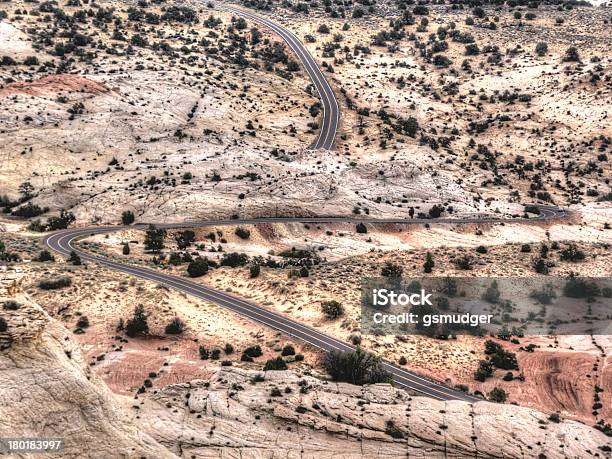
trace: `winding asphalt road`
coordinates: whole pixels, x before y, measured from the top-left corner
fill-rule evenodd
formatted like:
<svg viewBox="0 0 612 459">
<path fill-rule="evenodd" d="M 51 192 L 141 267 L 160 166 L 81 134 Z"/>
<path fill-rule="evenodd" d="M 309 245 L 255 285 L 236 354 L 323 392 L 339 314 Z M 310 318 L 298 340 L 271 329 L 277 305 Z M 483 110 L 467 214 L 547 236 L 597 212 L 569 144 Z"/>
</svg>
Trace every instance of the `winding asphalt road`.
<svg viewBox="0 0 612 459">
<path fill-rule="evenodd" d="M 220 9 L 240 16 L 269 28 L 283 39 L 300 60 L 319 94 L 323 110 L 322 125 L 318 137 L 312 145 L 311 149 L 325 149 L 329 150 L 333 149 L 336 135 L 340 120 L 340 108 L 332 88 L 309 52 L 295 35 L 286 29 L 266 18 L 232 6 L 226 5 L 217 5 Z"/>
<path fill-rule="evenodd" d="M 107 268 L 155 282 L 224 307 L 254 321 L 284 333 L 325 351 L 352 351 L 354 347 L 322 332 L 267 309 L 255 303 L 192 281 L 186 278 L 174 276 L 140 266 L 128 265 L 86 252 L 74 246 L 75 240 L 89 235 L 114 232 L 127 228 L 120 226 L 77 228 L 59 231 L 46 236 L 44 242 L 49 248 L 66 256 L 73 250 L 84 260 L 96 263 Z M 299 58 L 319 93 L 324 110 L 321 132 L 313 145 L 314 149 L 329 149 L 333 147 L 340 117 L 340 110 L 334 93 L 310 54 L 293 34 L 270 20 L 230 6 L 219 6 L 224 10 L 239 15 L 268 27 L 282 37 Z M 345 222 L 421 224 L 427 223 L 446 224 L 507 222 L 507 219 L 475 215 L 461 220 L 447 218 L 431 220 L 427 219 L 383 219 L 377 220 L 340 217 L 286 217 L 194 222 L 175 224 L 157 224 L 157 227 L 166 229 L 226 225 L 297 222 L 310 223 L 324 223 Z M 395 384 L 440 400 L 459 400 L 475 402 L 481 399 L 449 388 L 441 384 L 385 362 L 384 366 L 393 376 Z M 540 215 L 531 220 L 550 220 L 566 217 L 566 210 L 552 206 L 540 206 Z M 141 224 L 129 227 L 144 229 L 148 226 Z"/>
<path fill-rule="evenodd" d="M 284 333 L 325 351 L 352 351 L 354 347 L 322 332 L 267 309 L 260 305 L 181 277 L 170 275 L 144 267 L 124 264 L 81 250 L 73 244 L 76 239 L 96 234 L 109 233 L 128 228 L 146 229 L 147 225 L 141 224 L 129 227 L 121 226 L 78 228 L 64 230 L 53 233 L 45 237 L 44 244 L 53 250 L 67 257 L 73 250 L 84 260 L 96 263 L 104 267 L 155 282 L 224 307 L 254 321 Z M 480 223 L 506 221 L 501 219 L 474 218 L 463 220 L 442 219 L 434 220 L 410 219 L 385 219 L 377 220 L 334 217 L 313 217 L 309 218 L 289 217 L 260 218 L 183 223 L 177 224 L 161 224 L 156 227 L 166 229 L 244 224 L 297 222 L 308 223 L 332 223 L 345 222 L 421 224 L 426 223 Z M 384 366 L 392 374 L 396 385 L 441 400 L 459 400 L 474 402 L 480 399 L 456 390 L 448 388 L 441 384 L 385 362 Z M 562 218 L 566 215 L 564 210 L 551 207 L 542 207 L 539 220 L 548 220 Z"/>
</svg>

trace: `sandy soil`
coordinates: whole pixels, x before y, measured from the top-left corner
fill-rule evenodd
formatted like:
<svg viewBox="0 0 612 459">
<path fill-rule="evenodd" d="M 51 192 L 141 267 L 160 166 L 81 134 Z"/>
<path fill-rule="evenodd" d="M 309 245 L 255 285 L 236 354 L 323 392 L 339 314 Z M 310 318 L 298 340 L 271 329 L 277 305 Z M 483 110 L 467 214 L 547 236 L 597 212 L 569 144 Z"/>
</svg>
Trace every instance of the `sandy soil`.
<svg viewBox="0 0 612 459">
<path fill-rule="evenodd" d="M 346 340 L 359 333 L 359 281 L 364 277 L 377 277 L 384 262 L 390 261 L 404 266 L 404 276 L 422 275 L 421 267 L 427 250 L 433 254 L 436 265 L 434 274 L 465 276 L 452 262 L 453 257 L 468 253 L 477 255 L 477 263 L 469 275 L 506 276 L 532 275 L 533 253 L 522 253 L 519 246 L 528 241 L 537 253 L 538 244 L 559 241 L 562 246 L 573 240 L 590 256 L 582 263 L 559 262 L 555 254 L 552 275 L 563 276 L 571 272 L 593 276 L 610 276 L 612 263 L 606 248 L 612 241 L 608 230 L 597 229 L 597 225 L 610 214 L 600 206 L 567 222 L 523 225 L 511 224 L 415 227 L 400 227 L 396 225 L 369 225 L 367 234 L 359 234 L 348 224 L 320 225 L 286 224 L 242 226 L 250 231 L 249 240 L 243 240 L 236 236 L 231 227 L 196 229 L 198 249 L 190 251 L 214 259 L 229 251 L 245 252 L 251 256 L 270 256 L 281 261 L 277 254 L 292 247 L 314 249 L 328 260 L 311 269 L 309 278 L 287 278 L 287 269 L 263 268 L 260 277 L 251 279 L 246 268 L 220 268 L 210 272 L 200 280 L 219 289 L 233 292 Z M 604 385 L 603 379 L 609 370 L 608 359 L 587 337 L 527 338 L 518 345 L 501 343 L 518 354 L 520 370 L 527 380 L 507 383 L 501 379 L 505 372 L 498 370 L 493 378 L 482 384 L 474 381 L 473 374 L 483 356 L 484 339 L 463 336 L 451 341 L 439 341 L 421 337 L 369 337 L 362 338 L 362 345 L 395 362 L 402 356 L 408 359 L 407 367 L 451 385 L 466 384 L 472 389 L 487 393 L 495 386 L 502 386 L 510 393 L 510 400 L 550 412 L 557 411 L 590 422 L 601 417 L 609 420 L 610 412 L 600 410 L 597 418 L 591 415 L 595 384 Z M 107 236 L 94 236 L 84 242 L 88 248 L 128 261 L 149 264 L 152 255 L 143 253 L 143 233 L 134 230 Z M 325 319 L 319 305 L 326 299 L 336 299 L 345 306 L 345 315 L 337 320 Z M 213 244 L 203 238 L 211 231 L 221 233 L 226 242 Z M 132 250 L 129 258 L 121 255 L 121 242 L 130 240 Z M 541 347 L 533 353 L 520 352 L 518 348 L 533 342 Z M 599 340 L 605 353 L 609 354 L 611 344 L 607 338 Z M 483 244 L 489 248 L 487 254 L 477 254 L 473 248 Z M 598 371 L 569 371 L 574 368 L 590 369 L 598 359 Z M 183 267 L 167 268 L 180 275 L 184 273 Z M 176 250 L 169 235 L 167 251 Z M 553 390 L 554 381 L 559 381 L 559 387 Z M 218 246 L 223 246 L 223 252 L 216 251 Z"/>
</svg>

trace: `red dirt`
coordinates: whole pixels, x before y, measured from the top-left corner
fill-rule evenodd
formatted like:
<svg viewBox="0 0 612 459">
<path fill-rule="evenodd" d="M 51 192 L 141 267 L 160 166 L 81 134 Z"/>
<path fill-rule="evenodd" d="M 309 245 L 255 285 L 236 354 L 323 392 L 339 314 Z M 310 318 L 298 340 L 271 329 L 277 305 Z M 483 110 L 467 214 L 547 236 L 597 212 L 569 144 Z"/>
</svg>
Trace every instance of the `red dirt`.
<svg viewBox="0 0 612 459">
<path fill-rule="evenodd" d="M 24 82 L 12 83 L 0 88 L 0 97 L 7 97 L 20 94 L 35 96 L 43 96 L 53 94 L 75 92 L 93 94 L 98 94 L 108 92 L 108 88 L 102 84 L 88 79 L 79 75 L 65 74 L 60 75 L 51 75 L 32 82 Z"/>
<path fill-rule="evenodd" d="M 603 359 L 595 353 L 557 350 L 555 351 L 517 352 L 521 372 L 525 375 L 526 381 L 503 382 L 499 380 L 506 372 L 501 370 L 496 371 L 496 377 L 478 385 L 478 389 L 486 394 L 496 386 L 503 387 L 509 394 L 509 401 L 540 410 L 546 413 L 560 412 L 563 417 L 580 420 L 588 424 L 593 424 L 600 419 L 610 422 L 612 415 L 609 399 L 611 366 L 605 364 Z M 592 416 L 596 384 L 605 390 L 600 395 L 603 408 L 599 410 L 597 416 Z"/>
</svg>

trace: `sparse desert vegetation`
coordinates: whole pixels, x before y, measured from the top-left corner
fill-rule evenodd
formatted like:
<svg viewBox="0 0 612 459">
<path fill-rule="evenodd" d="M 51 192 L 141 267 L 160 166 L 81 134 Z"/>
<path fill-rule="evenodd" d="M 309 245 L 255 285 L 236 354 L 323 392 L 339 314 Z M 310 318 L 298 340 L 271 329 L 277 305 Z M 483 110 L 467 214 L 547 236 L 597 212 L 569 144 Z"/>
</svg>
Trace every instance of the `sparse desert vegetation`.
<svg viewBox="0 0 612 459">
<path fill-rule="evenodd" d="M 312 72 L 274 29 L 224 9 L 225 2 L 7 0 L 0 4 L 0 380 L 5 398 L 0 438 L 41 436 L 41 419 L 58 419 L 44 425 L 44 437 L 66 436 L 66 455 L 78 456 L 86 443 L 89 456 L 194 457 L 260 455 L 370 457 L 428 456 L 435 457 L 609 457 L 612 451 L 611 336 L 593 333 L 612 292 L 591 279 L 612 274 L 611 102 L 610 5 L 568 0 L 437 1 L 387 0 L 305 1 L 241 0 L 238 6 L 273 20 L 301 40 L 335 93 L 340 116 L 332 150 L 311 148 L 335 104 L 311 81 Z M 442 277 L 444 294 L 433 306 L 451 313 L 466 293 L 453 277 L 536 278 L 543 282 L 522 292 L 533 307 L 524 322 L 542 323 L 547 330 L 534 337 L 519 325 L 517 299 L 504 296 L 493 278 L 479 300 L 502 317 L 503 327 L 496 333 L 466 333 L 442 327 L 424 334 L 365 332 L 362 322 L 363 281 L 374 277 L 418 292 L 421 278 Z M 462 401 L 447 403 L 400 388 L 393 375 L 399 368 L 431 383 Z M 62 252 L 47 238 L 51 232 L 83 228 Z M 324 333 L 335 352 L 323 352 L 320 341 L 302 342 L 304 331 Z M 278 217 L 344 217 L 346 221 L 302 222 Z M 577 322 L 594 328 L 582 335 L 557 333 Z M 578 318 L 561 315 L 558 305 L 573 306 Z M 375 222 L 382 218 L 405 219 L 406 223 Z M 111 263 L 99 265 L 90 256 L 106 257 Z M 147 268 L 148 280 L 132 275 Z"/>
</svg>

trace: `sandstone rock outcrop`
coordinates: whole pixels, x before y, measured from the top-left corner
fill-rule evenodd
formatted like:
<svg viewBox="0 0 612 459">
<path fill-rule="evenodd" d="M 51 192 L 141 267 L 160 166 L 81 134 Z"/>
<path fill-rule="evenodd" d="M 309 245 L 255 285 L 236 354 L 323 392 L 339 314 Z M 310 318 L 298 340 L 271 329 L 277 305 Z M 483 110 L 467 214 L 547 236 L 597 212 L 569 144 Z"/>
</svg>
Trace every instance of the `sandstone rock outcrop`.
<svg viewBox="0 0 612 459">
<path fill-rule="evenodd" d="M 389 385 L 362 387 L 323 381 L 289 371 L 260 373 L 230 368 L 221 369 L 210 381 L 196 381 L 186 384 L 168 386 L 139 405 L 139 413 L 144 429 L 174 452 L 197 457 L 336 457 L 343 458 L 404 457 L 491 457 L 542 457 L 553 458 L 606 456 L 600 447 L 610 444 L 610 439 L 595 429 L 573 421 L 552 422 L 542 413 L 518 406 L 480 402 L 473 405 L 463 402 L 443 402 L 423 397 L 412 396 Z"/>
<path fill-rule="evenodd" d="M 72 339 L 69 332 L 23 293 L 12 290 L 13 295 L 8 296 L 6 285 L 15 285 L 12 280 L 4 283 L 0 294 L 0 304 L 13 300 L 20 305 L 17 310 L 0 310 L 0 314 L 7 322 L 7 330 L 0 337 L 3 349 L 0 353 L 0 438 L 22 438 L 41 437 L 65 439 L 65 450 L 60 454 L 62 458 L 92 457 L 148 457 L 165 458 L 174 456 L 130 422 L 125 410 L 125 400 L 111 393 L 103 383 L 90 369 L 83 360 L 78 346 Z M 7 280 L 10 276 L 3 273 L 2 279 Z M 58 457 L 56 452 L 48 457 Z"/>
<path fill-rule="evenodd" d="M 554 458 L 609 457 L 610 438 L 593 428 L 574 421 L 551 422 L 544 414 L 528 408 L 482 402 L 473 405 L 462 402 L 446 402 L 415 396 L 386 384 L 361 387 L 325 381 L 291 371 L 263 372 L 223 366 L 210 379 L 166 386 L 159 390 L 149 389 L 132 400 L 112 393 L 84 361 L 71 333 L 19 290 L 18 278 L 3 283 L 0 302 L 15 301 L 20 307 L 0 311 L 8 326 L 2 336 L 4 349 L 0 353 L 0 437 L 63 437 L 66 445 L 61 457 L 123 457 L 170 458 L 247 457 L 254 458 L 287 457 L 318 458 L 459 457 L 506 458 L 542 457 Z"/>
</svg>

